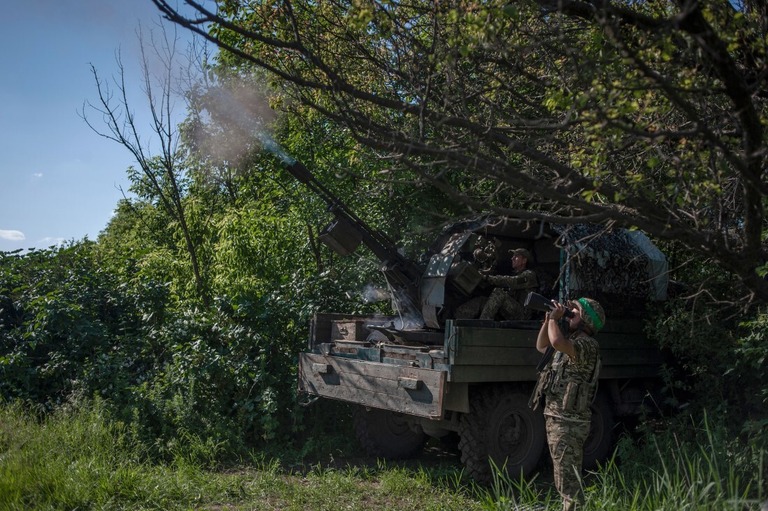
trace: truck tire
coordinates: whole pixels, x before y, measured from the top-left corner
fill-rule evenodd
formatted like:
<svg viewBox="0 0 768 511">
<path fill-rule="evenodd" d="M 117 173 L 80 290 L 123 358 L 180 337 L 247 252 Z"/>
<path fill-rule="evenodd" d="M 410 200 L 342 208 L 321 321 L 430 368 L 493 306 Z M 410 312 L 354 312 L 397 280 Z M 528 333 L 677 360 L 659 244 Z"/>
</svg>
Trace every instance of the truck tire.
<svg viewBox="0 0 768 511">
<path fill-rule="evenodd" d="M 493 470 L 489 459 L 500 469 L 504 467 L 507 473 L 513 477 L 530 475 L 539 463 L 546 442 L 544 420 L 541 410 L 534 412 L 528 406 L 529 395 L 518 388 L 508 385 L 498 385 L 485 388 L 471 398 L 469 413 L 462 416 L 459 425 L 461 459 L 469 475 L 478 482 L 488 484 L 493 480 Z"/>
<path fill-rule="evenodd" d="M 369 455 L 374 457 L 394 460 L 411 458 L 420 452 L 427 440 L 427 436 L 418 424 L 411 423 L 405 415 L 393 412 L 359 406 L 354 411 L 354 426 L 356 437 L 363 448 Z"/>
<path fill-rule="evenodd" d="M 592 412 L 590 432 L 588 437 L 584 445 L 584 452 L 583 465 L 584 469 L 591 470 L 596 469 L 599 462 L 604 462 L 612 453 L 614 447 L 615 429 L 617 424 L 611 400 L 607 392 L 599 391 L 592 406 Z"/>
</svg>

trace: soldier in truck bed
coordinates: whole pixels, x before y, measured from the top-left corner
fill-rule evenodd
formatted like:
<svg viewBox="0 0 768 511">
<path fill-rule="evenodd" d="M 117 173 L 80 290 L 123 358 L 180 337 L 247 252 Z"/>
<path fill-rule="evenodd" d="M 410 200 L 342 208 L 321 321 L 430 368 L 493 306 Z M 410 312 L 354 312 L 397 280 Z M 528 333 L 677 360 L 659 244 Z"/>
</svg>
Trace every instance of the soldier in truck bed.
<svg viewBox="0 0 768 511">
<path fill-rule="evenodd" d="M 529 292 L 538 290 L 538 280 L 535 272 L 527 267 L 528 263 L 532 258 L 530 252 L 525 248 L 510 249 L 512 267 L 515 273 L 511 275 L 484 275 L 485 280 L 497 287 L 491 293 L 480 314 L 480 319 L 495 319 L 498 313 L 505 319 L 529 319 L 530 312 L 523 305 L 526 297 Z"/>
</svg>

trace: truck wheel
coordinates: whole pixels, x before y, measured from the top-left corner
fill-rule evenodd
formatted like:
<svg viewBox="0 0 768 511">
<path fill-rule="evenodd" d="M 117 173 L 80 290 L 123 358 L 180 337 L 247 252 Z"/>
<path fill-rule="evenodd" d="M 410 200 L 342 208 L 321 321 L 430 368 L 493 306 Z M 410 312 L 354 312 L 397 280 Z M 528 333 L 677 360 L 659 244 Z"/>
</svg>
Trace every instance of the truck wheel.
<svg viewBox="0 0 768 511">
<path fill-rule="evenodd" d="M 388 459 L 405 459 L 413 457 L 421 451 L 427 440 L 427 436 L 418 424 L 411 423 L 405 415 L 378 409 L 370 409 L 360 406 L 355 409 L 354 418 L 354 427 L 356 436 L 361 445 L 370 456 Z"/>
<path fill-rule="evenodd" d="M 584 446 L 584 450 L 583 467 L 589 470 L 596 469 L 599 462 L 605 461 L 612 453 L 614 445 L 614 434 L 617 423 L 615 419 L 612 403 L 610 397 L 607 392 L 599 391 L 591 408 L 592 412 L 590 432 Z"/>
<path fill-rule="evenodd" d="M 489 459 L 500 469 L 504 467 L 507 473 L 514 477 L 521 475 L 527 476 L 536 468 L 540 460 L 545 443 L 545 432 L 544 419 L 540 410 L 535 412 L 528 407 L 529 396 L 514 387 L 505 385 L 486 388 L 472 398 L 470 404 L 470 413 L 462 416 L 459 426 L 461 458 L 469 475 L 478 482 L 487 484 L 492 481 L 492 468 Z"/>
</svg>

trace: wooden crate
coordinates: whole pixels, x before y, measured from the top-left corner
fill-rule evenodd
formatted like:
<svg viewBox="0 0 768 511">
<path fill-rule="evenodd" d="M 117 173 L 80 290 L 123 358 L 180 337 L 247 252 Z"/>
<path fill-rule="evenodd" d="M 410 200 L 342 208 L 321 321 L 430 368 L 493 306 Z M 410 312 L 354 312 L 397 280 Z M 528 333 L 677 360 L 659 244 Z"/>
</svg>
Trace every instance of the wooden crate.
<svg viewBox="0 0 768 511">
<path fill-rule="evenodd" d="M 365 320 L 338 320 L 331 323 L 331 340 L 358 341 L 364 341 L 367 337 L 368 331 L 365 327 Z"/>
</svg>

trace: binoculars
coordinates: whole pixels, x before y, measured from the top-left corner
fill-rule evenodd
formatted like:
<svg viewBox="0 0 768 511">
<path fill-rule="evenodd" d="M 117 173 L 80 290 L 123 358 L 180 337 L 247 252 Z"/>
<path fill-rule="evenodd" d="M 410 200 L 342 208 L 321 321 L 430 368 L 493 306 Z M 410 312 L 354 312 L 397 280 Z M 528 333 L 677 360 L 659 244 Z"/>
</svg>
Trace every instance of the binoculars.
<svg viewBox="0 0 768 511">
<path fill-rule="evenodd" d="M 524 303 L 524 307 L 534 310 L 545 312 L 549 312 L 554 309 L 554 307 L 551 300 L 540 294 L 533 292 L 529 292 Z M 567 318 L 573 317 L 573 310 L 566 308 L 563 316 Z"/>
</svg>

